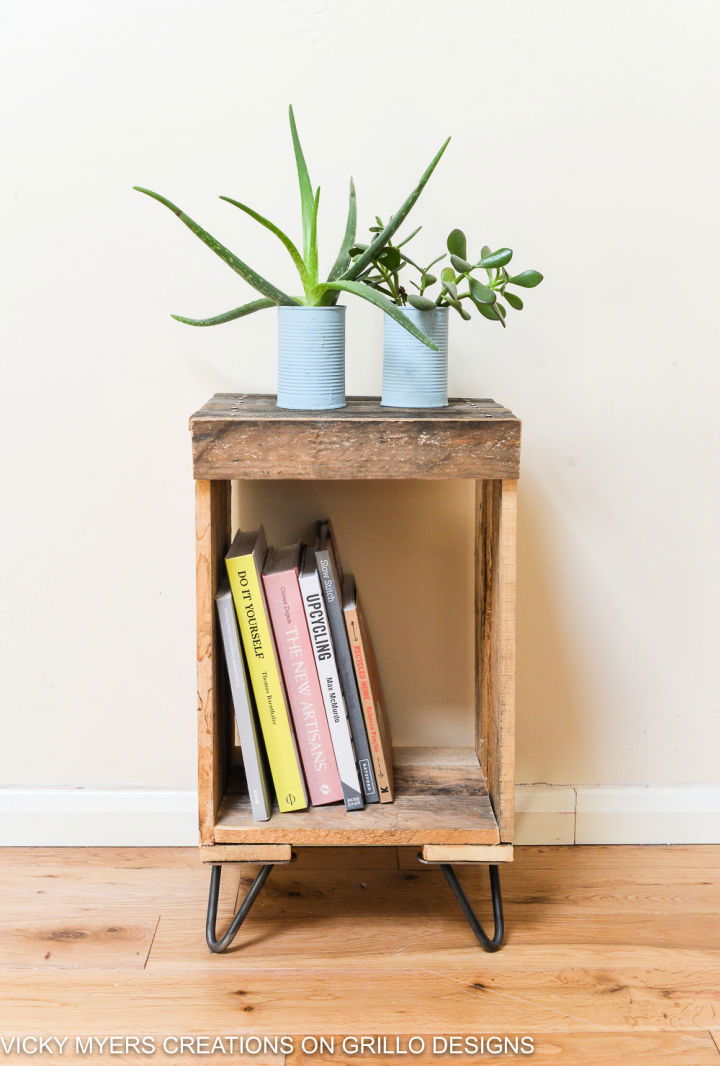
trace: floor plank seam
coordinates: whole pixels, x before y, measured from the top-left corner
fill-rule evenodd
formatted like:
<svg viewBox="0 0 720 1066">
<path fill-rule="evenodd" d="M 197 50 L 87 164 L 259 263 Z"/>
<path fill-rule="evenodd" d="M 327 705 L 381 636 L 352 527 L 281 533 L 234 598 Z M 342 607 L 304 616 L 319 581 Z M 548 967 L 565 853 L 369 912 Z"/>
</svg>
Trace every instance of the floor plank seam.
<svg viewBox="0 0 720 1066">
<path fill-rule="evenodd" d="M 143 969 L 146 969 L 148 964 L 149 959 L 159 928 L 162 914 L 159 914 L 157 919 L 143 965 Z"/>
</svg>

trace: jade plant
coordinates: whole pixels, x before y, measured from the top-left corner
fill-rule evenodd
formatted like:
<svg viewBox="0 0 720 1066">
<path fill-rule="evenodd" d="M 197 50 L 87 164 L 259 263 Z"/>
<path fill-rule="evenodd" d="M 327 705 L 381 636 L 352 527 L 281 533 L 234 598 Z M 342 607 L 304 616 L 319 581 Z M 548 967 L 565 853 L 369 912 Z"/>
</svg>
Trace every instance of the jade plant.
<svg viewBox="0 0 720 1066">
<path fill-rule="evenodd" d="M 356 244 L 349 250 L 353 263 L 367 263 L 370 251 L 370 263 L 359 276 L 360 281 L 393 302 L 396 307 L 410 306 L 419 310 L 431 310 L 438 307 L 452 307 L 466 320 L 472 318 L 468 308 L 473 307 L 486 318 L 506 326 L 506 305 L 518 311 L 523 309 L 523 299 L 510 286 L 528 289 L 537 286 L 543 279 L 543 275 L 532 269 L 511 275 L 506 269 L 513 256 L 512 250 L 504 247 L 493 252 L 489 246 L 482 247 L 479 260 L 473 263 L 468 258 L 466 236 L 460 229 L 453 229 L 447 239 L 447 250 L 422 267 L 407 254 L 406 245 L 421 231 L 419 227 L 397 245 L 387 240 L 379 252 L 373 251 L 374 236 L 369 245 Z M 407 282 L 417 291 L 409 292 L 401 273 L 406 267 L 416 272 L 415 277 Z M 376 224 L 370 228 L 371 235 L 383 233 L 386 228 L 380 218 L 376 216 Z M 451 265 L 446 266 L 437 274 L 431 270 L 449 255 Z M 482 281 L 475 273 L 481 272 Z"/>
<path fill-rule="evenodd" d="M 276 236 L 289 254 L 298 272 L 303 292 L 301 296 L 291 295 L 269 281 L 242 260 L 168 199 L 153 190 L 137 186 L 133 187 L 167 207 L 209 248 L 234 271 L 260 293 L 260 298 L 210 318 L 195 319 L 173 314 L 175 320 L 194 326 L 211 326 L 231 321 L 273 306 L 299 305 L 313 307 L 333 306 L 343 292 L 363 298 L 381 309 L 423 343 L 436 350 L 437 346 L 402 313 L 396 301 L 387 297 L 378 287 L 367 280 L 368 268 L 378 260 L 413 207 L 447 147 L 450 137 L 444 142 L 424 172 L 415 188 L 387 224 L 377 228 L 370 243 L 360 252 L 355 247 L 357 210 L 355 186 L 351 178 L 345 232 L 335 261 L 326 279 L 320 280 L 317 230 L 320 188 L 313 189 L 291 106 L 289 116 L 300 195 L 302 226 L 302 253 L 288 235 L 271 221 L 240 201 L 224 195 L 220 198 L 251 217 Z"/>
</svg>

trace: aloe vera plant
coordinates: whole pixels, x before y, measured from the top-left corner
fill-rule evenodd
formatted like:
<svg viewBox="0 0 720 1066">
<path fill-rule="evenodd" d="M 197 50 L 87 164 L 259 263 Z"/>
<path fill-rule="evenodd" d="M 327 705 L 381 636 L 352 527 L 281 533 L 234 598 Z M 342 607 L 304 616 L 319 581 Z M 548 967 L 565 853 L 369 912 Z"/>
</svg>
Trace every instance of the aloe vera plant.
<svg viewBox="0 0 720 1066">
<path fill-rule="evenodd" d="M 418 228 L 396 246 L 388 240 L 379 252 L 372 251 L 368 265 L 368 255 L 376 241 L 373 237 L 369 246 L 355 244 L 350 251 L 354 264 L 361 263 L 365 269 L 361 276 L 362 281 L 399 307 L 408 305 L 419 310 L 430 310 L 437 307 L 453 307 L 465 321 L 471 318 L 468 307 L 473 307 L 485 318 L 506 325 L 506 305 L 520 312 L 524 306 L 522 298 L 507 286 L 533 288 L 543 280 L 543 275 L 533 269 L 511 274 L 506 269 L 513 256 L 512 250 L 504 247 L 493 252 L 488 246 L 482 247 L 479 261 L 473 263 L 468 259 L 466 235 L 460 229 L 452 230 L 447 239 L 447 250 L 423 267 L 409 257 L 404 248 L 420 232 Z M 408 267 L 416 271 L 417 280 L 410 281 L 416 292 L 409 292 L 400 273 Z M 438 276 L 431 271 L 433 267 L 449 255 L 451 265 L 444 267 Z M 376 216 L 376 225 L 370 228 L 371 234 L 382 233 L 385 228 L 381 219 Z M 475 276 L 476 271 L 482 272 L 483 281 Z M 426 294 L 439 285 L 431 295 Z"/>
<path fill-rule="evenodd" d="M 176 320 L 194 326 L 210 326 L 232 321 L 273 306 L 302 305 L 312 307 L 333 306 L 343 292 L 360 297 L 377 306 L 425 344 L 436 350 L 436 345 L 405 317 L 397 305 L 362 275 L 381 254 L 414 205 L 445 151 L 450 138 L 444 142 L 422 175 L 417 185 L 388 223 L 377 230 L 368 246 L 355 255 L 351 254 L 356 238 L 357 207 L 354 183 L 350 181 L 349 201 L 345 231 L 336 259 L 326 279 L 321 281 L 318 251 L 318 214 L 321 188 L 313 189 L 299 137 L 292 107 L 289 108 L 289 117 L 300 195 L 302 222 L 302 250 L 275 224 L 242 202 L 226 196 L 220 197 L 254 219 L 278 238 L 289 254 L 298 272 L 303 292 L 301 297 L 288 294 L 258 273 L 167 198 L 149 189 L 138 186 L 133 188 L 167 207 L 209 248 L 260 294 L 260 298 L 209 318 L 195 319 L 173 314 Z"/>
</svg>

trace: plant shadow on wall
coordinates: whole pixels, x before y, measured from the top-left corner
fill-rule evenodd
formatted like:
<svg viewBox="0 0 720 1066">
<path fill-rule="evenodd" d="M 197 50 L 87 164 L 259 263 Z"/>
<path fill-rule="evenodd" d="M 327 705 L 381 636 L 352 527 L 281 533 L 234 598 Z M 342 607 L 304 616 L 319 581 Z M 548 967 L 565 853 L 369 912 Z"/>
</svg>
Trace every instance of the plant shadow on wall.
<svg viewBox="0 0 720 1066">
<path fill-rule="evenodd" d="M 296 267 L 303 295 L 289 294 L 258 273 L 165 196 L 138 185 L 135 189 L 165 206 L 240 277 L 260 293 L 260 298 L 209 318 L 172 317 L 190 326 L 205 327 L 227 323 L 273 306 L 278 307 L 278 406 L 293 409 L 326 410 L 345 406 L 345 309 L 337 304 L 340 294 L 358 296 L 384 311 L 386 324 L 385 365 L 382 402 L 385 406 L 418 408 L 447 406 L 448 310 L 452 307 L 464 321 L 471 317 L 468 308 L 504 327 L 508 307 L 520 312 L 524 302 L 514 288 L 531 289 L 543 281 L 540 272 L 530 269 L 511 275 L 507 269 L 514 252 L 506 247 L 495 251 L 483 245 L 478 261 L 468 259 L 466 235 L 459 229 L 450 231 L 446 250 L 422 268 L 405 250 L 421 227 L 395 245 L 391 241 L 412 209 L 447 148 L 449 137 L 440 147 L 411 193 L 386 223 L 377 215 L 367 245 L 356 242 L 357 212 L 355 185 L 351 179 L 346 226 L 338 254 L 326 280 L 320 277 L 318 243 L 320 188 L 313 189 L 291 106 L 289 118 L 300 196 L 302 224 L 302 250 L 274 223 L 244 203 L 225 195 L 221 198 L 259 223 L 278 239 Z M 437 277 L 430 270 L 449 254 L 450 262 Z M 415 270 L 417 277 L 405 285 L 406 270 Z"/>
</svg>

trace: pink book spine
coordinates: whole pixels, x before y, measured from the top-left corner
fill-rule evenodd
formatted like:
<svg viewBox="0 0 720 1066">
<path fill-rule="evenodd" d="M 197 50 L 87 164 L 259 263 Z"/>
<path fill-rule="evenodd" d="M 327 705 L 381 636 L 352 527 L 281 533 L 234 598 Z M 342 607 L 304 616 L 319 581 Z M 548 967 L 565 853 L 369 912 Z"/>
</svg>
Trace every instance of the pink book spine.
<svg viewBox="0 0 720 1066">
<path fill-rule="evenodd" d="M 299 586 L 297 570 L 262 575 L 280 662 L 311 803 L 318 806 L 343 800 L 343 794 L 332 744 Z"/>
</svg>

